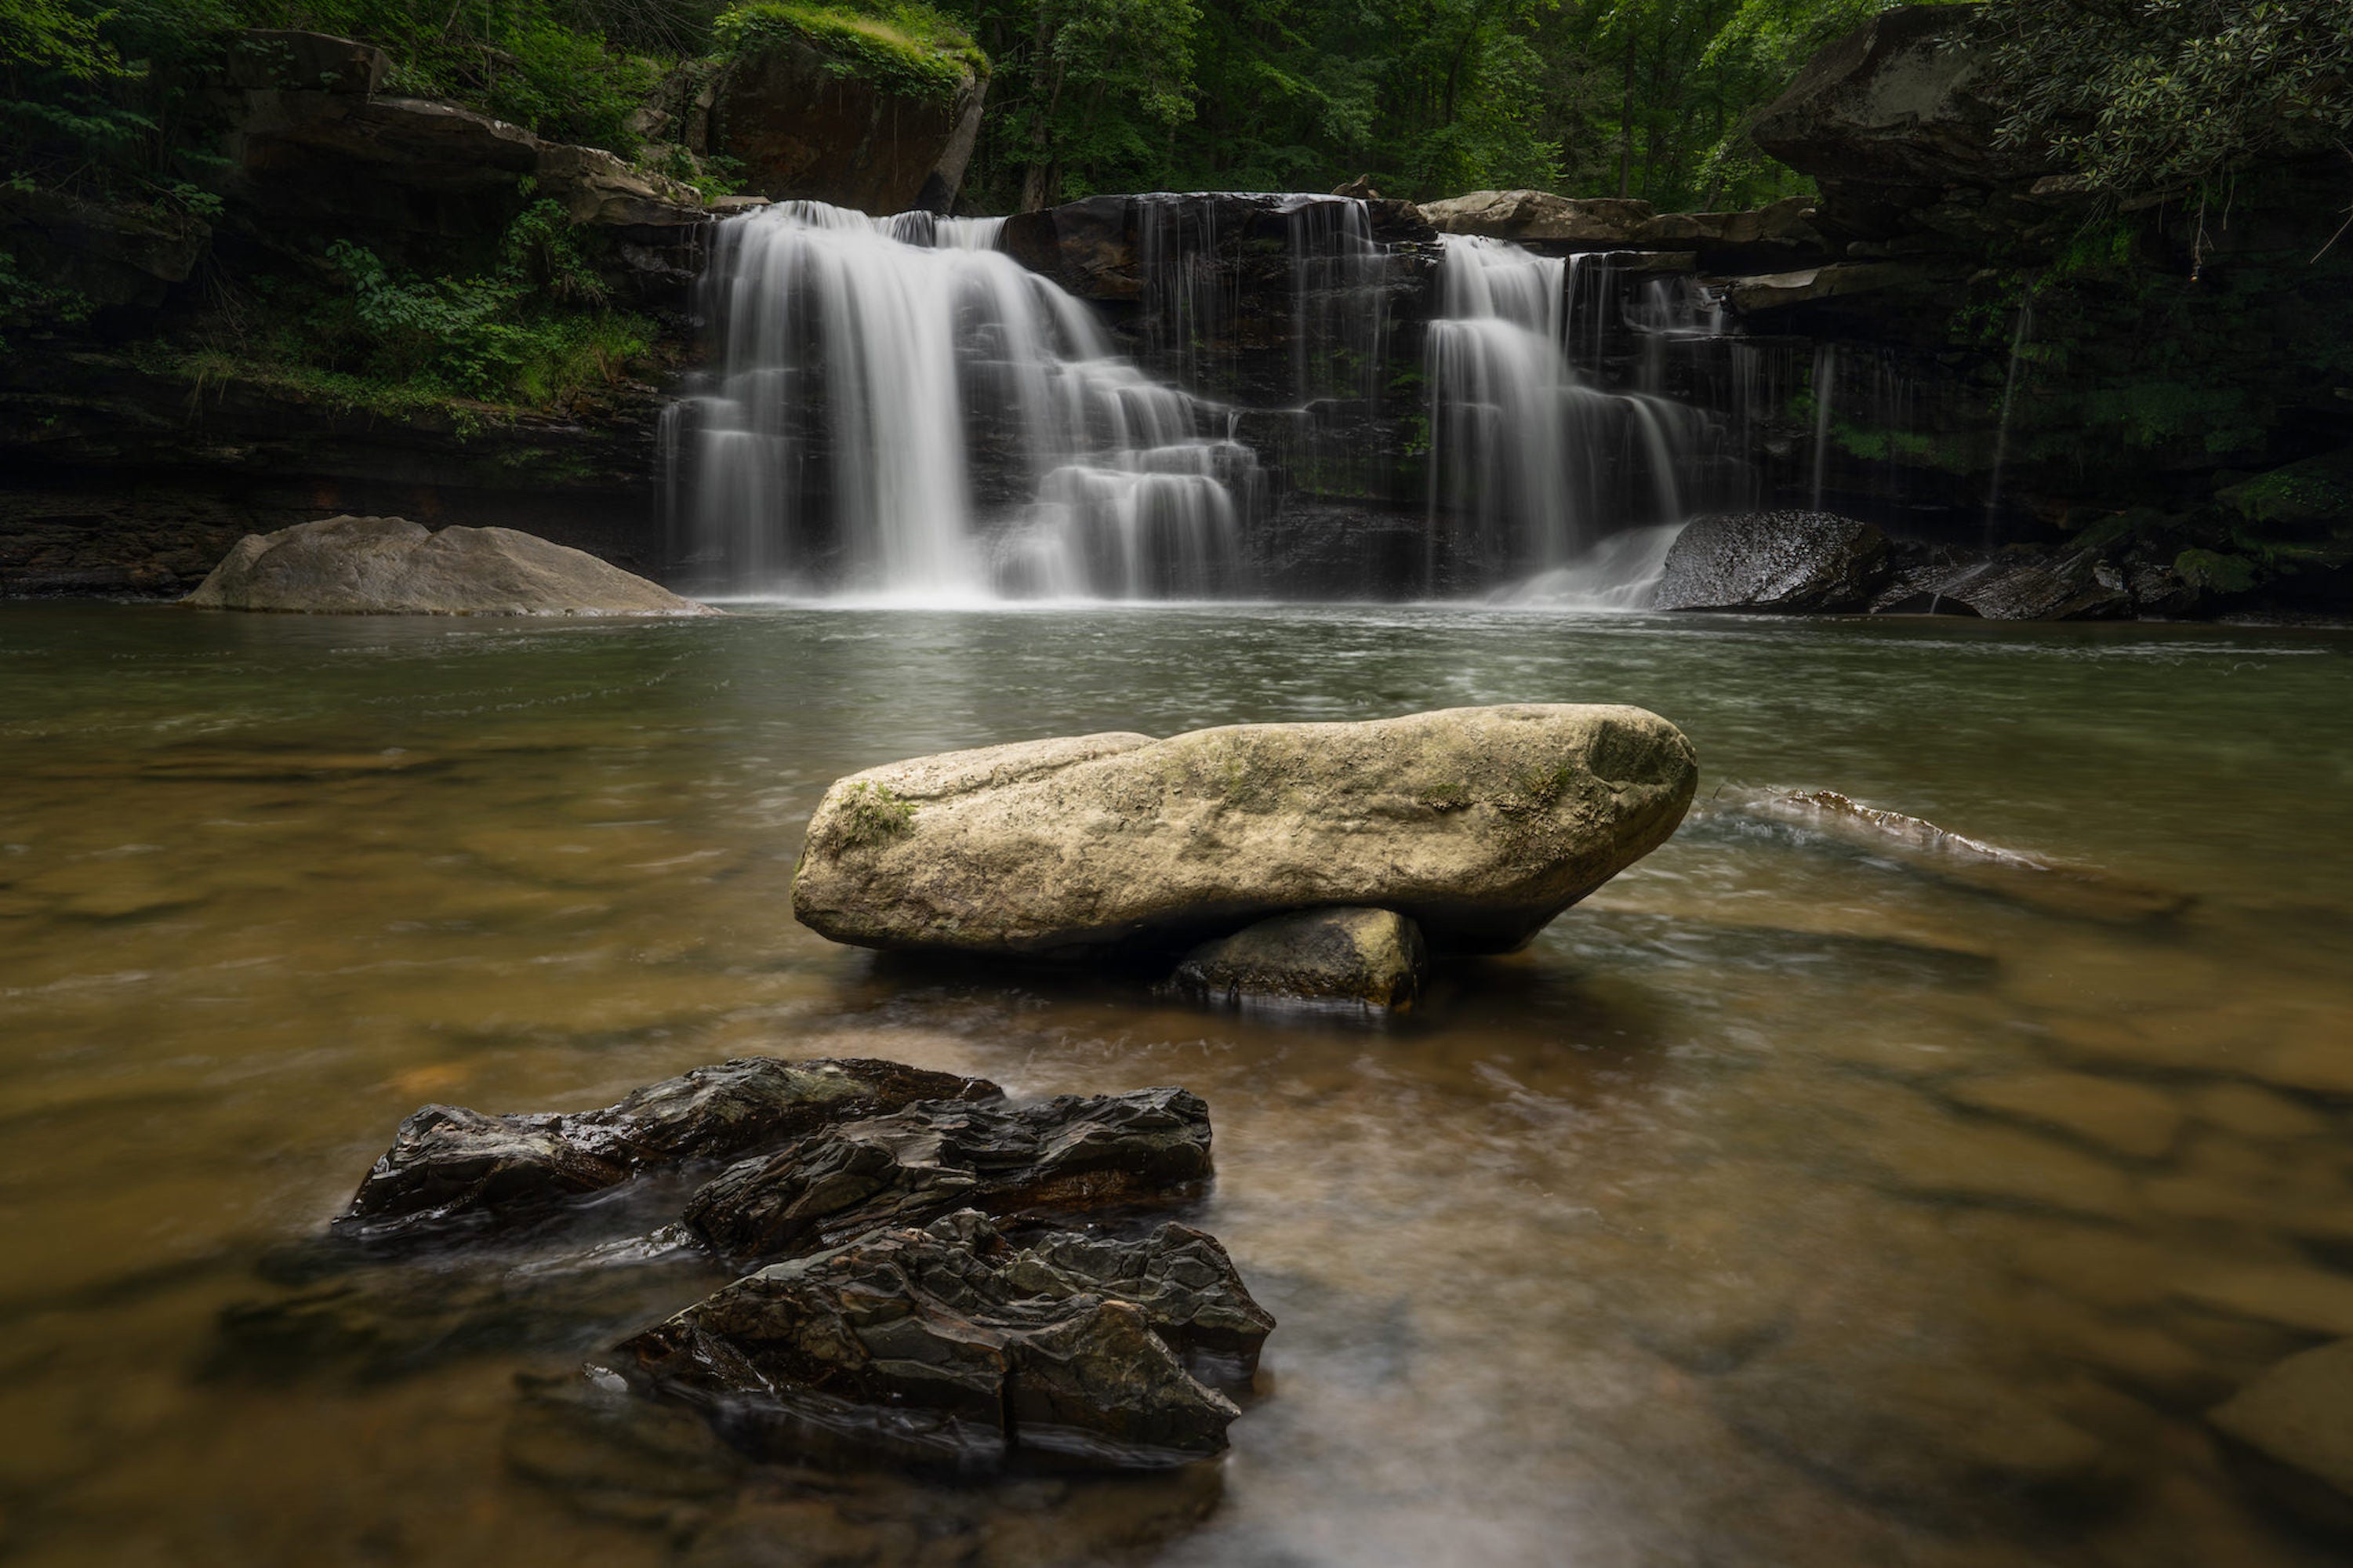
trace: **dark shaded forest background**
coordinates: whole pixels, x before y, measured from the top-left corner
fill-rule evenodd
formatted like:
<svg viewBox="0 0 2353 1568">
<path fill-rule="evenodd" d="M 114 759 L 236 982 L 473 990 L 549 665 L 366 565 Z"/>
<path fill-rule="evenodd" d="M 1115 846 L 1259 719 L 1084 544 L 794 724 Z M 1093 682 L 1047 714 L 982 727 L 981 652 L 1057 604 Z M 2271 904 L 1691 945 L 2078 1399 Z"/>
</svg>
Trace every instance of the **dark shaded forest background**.
<svg viewBox="0 0 2353 1568">
<path fill-rule="evenodd" d="M 242 26 L 296 26 L 343 34 L 385 47 L 396 61 L 391 89 L 463 100 L 550 136 L 636 153 L 632 115 L 665 71 L 767 26 L 926 51 L 987 55 L 990 108 L 963 205 L 995 212 L 1103 192 L 1167 189 L 1326 190 L 1366 174 L 1386 195 L 1424 199 L 1478 188 L 1541 187 L 1570 195 L 1637 196 L 1667 210 L 1751 205 L 1806 190 L 1800 178 L 1756 152 L 1744 127 L 1812 51 L 1879 9 L 1881 0 L 0 0 L 0 141 L 15 181 L 137 184 L 159 200 L 202 203 L 204 151 L 173 136 L 173 73 L 216 56 L 225 35 Z M 2250 158 L 2353 140 L 2353 0 L 1988 0 L 1980 8 L 2015 136 L 2058 137 L 2097 184 L 2118 191 L 2222 180 Z M 708 188 L 725 185 L 724 166 L 686 172 Z"/>
</svg>

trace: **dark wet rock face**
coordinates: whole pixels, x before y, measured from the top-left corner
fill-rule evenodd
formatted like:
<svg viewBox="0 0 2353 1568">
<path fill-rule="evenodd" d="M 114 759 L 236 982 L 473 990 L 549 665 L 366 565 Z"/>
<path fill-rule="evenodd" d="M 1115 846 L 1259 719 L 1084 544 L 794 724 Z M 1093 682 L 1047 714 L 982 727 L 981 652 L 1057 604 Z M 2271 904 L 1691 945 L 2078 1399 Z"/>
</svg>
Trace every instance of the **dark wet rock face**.
<svg viewBox="0 0 2353 1568">
<path fill-rule="evenodd" d="M 687 1227 L 723 1257 L 748 1262 L 831 1244 L 876 1226 L 919 1224 L 967 1206 L 996 1215 L 1059 1214 L 1178 1202 L 1195 1194 L 1211 1173 L 1209 1124 L 1206 1104 L 1185 1089 L 1164 1088 L 1092 1098 L 1066 1097 L 1019 1108 L 939 1101 L 833 1128 L 770 1155 L 737 1164 L 695 1194 L 684 1214 Z"/>
<path fill-rule="evenodd" d="M 729 1158 L 758 1144 L 802 1137 L 839 1121 L 872 1116 L 919 1100 L 995 1099 L 1002 1093 L 993 1083 L 870 1059 L 791 1061 L 754 1057 L 702 1068 L 635 1091 L 613 1107 L 586 1112 L 493 1115 L 447 1106 L 427 1106 L 403 1121 L 393 1145 L 370 1171 L 337 1228 L 371 1237 L 467 1215 L 490 1223 L 539 1210 L 553 1202 L 615 1186 L 642 1171 L 694 1160 Z"/>
<path fill-rule="evenodd" d="M 1811 511 L 1768 511 L 1706 516 L 1693 521 L 1676 539 L 1668 554 L 1652 605 L 1660 610 L 1746 610 L 1814 612 L 1866 608 L 1889 570 L 1889 543 L 1876 525 L 1831 513 Z"/>
<path fill-rule="evenodd" d="M 1204 1333 L 1253 1359 L 1273 1321 L 1254 1303 L 1215 1240 L 1182 1226 L 1166 1225 L 1136 1241 L 1059 1234 L 1017 1247 L 977 1212 L 962 1209 L 921 1229 L 879 1226 L 846 1244 L 759 1270 L 618 1348 L 627 1372 L 675 1396 L 719 1406 L 737 1431 L 783 1429 L 800 1444 L 815 1430 L 912 1456 L 997 1463 L 1018 1447 L 1113 1467 L 1177 1461 L 1219 1451 L 1237 1407 L 1187 1372 L 1180 1348 Z"/>
<path fill-rule="evenodd" d="M 1282 997 L 1351 1002 L 1379 1008 L 1403 1007 L 1416 997 L 1428 966 L 1427 947 L 1414 921 L 1385 909 L 1345 908 L 1308 910 L 1269 919 L 1194 949 L 1177 968 L 1173 982 L 1179 991 L 1208 998 Z"/>
</svg>

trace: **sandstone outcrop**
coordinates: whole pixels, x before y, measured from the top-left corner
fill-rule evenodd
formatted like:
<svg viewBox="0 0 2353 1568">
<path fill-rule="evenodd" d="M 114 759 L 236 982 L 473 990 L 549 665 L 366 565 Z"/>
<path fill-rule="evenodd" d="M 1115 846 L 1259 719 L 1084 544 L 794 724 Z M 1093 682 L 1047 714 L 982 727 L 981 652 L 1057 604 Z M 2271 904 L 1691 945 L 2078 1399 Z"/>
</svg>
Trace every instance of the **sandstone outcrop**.
<svg viewBox="0 0 2353 1568">
<path fill-rule="evenodd" d="M 1182 1089 L 1162 1088 L 1113 1096 L 1064 1097 L 1020 1107 L 936 1101 L 825 1130 L 767 1156 L 741 1162 L 694 1194 L 682 1216 L 687 1229 L 730 1260 L 747 1262 L 812 1250 L 880 1226 L 921 1225 L 956 1209 L 974 1208 L 997 1216 L 1053 1215 L 1106 1206 L 1164 1205 L 1195 1195 L 1211 1174 L 1209 1121 L 1204 1102 Z"/>
<path fill-rule="evenodd" d="M 604 616 L 692 616 L 720 613 L 581 552 L 509 529 L 452 527 L 435 532 L 406 519 L 338 517 L 244 538 L 183 603 L 198 608 L 320 614 Z"/>
<path fill-rule="evenodd" d="M 802 1137 L 829 1124 L 879 1115 L 919 1100 L 990 1100 L 1002 1094 L 994 1083 L 868 1059 L 793 1061 L 749 1057 L 700 1068 L 636 1090 L 610 1108 L 580 1112 L 491 1115 L 451 1106 L 426 1106 L 402 1121 L 392 1145 L 365 1176 L 337 1228 L 372 1237 L 465 1215 L 493 1221 L 538 1211 L 551 1202 L 612 1187 L 646 1170 L 737 1155 L 756 1145 Z"/>
<path fill-rule="evenodd" d="M 1257 996 L 1357 1002 L 1378 1009 L 1409 1005 L 1419 990 L 1428 964 L 1426 945 L 1414 921 L 1383 909 L 1347 908 L 1308 910 L 1274 917 L 1195 948 L 1177 968 L 1174 979 L 1177 990 L 1213 999 L 1236 1001 Z"/>
<path fill-rule="evenodd" d="M 1889 570 L 1889 543 L 1877 525 L 1816 510 L 1715 514 L 1694 520 L 1676 538 L 1668 553 L 1652 603 L 1660 610 L 1741 610 L 1812 612 L 1865 609 Z"/>
<path fill-rule="evenodd" d="M 1122 1467 L 1180 1461 L 1221 1450 L 1237 1406 L 1187 1371 L 1183 1350 L 1202 1342 L 1253 1360 L 1274 1321 L 1250 1298 L 1221 1247 L 1204 1233 L 1171 1224 L 1133 1241 L 1060 1233 L 1016 1243 L 979 1213 L 965 1208 L 920 1227 L 877 1226 L 843 1244 L 751 1274 L 617 1348 L 624 1372 L 665 1394 L 724 1409 L 737 1430 L 781 1431 L 805 1448 L 816 1433 L 910 1457 L 997 1463 L 1018 1447 L 1090 1465 Z"/>
<path fill-rule="evenodd" d="M 1172 953 L 1272 915 L 1326 905 L 1375 905 L 1411 918 L 1437 953 L 1501 952 L 1525 946 L 1552 918 L 1668 838 L 1696 787 L 1696 757 L 1682 732 L 1655 714 L 1628 707 L 1534 704 L 1444 710 L 1366 723 L 1237 725 L 1161 739 L 1116 733 L 1017 743 L 890 763 L 836 782 L 815 812 L 793 892 L 796 917 L 833 940 L 876 947 L 1070 961 L 1122 952 Z"/>
</svg>

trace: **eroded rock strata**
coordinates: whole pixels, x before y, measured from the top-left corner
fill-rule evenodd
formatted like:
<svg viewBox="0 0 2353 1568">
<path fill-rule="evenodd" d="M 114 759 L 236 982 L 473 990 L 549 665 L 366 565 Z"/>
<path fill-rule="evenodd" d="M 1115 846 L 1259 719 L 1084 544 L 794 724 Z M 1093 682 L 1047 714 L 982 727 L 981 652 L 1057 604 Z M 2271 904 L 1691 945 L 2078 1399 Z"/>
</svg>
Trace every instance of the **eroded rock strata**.
<svg viewBox="0 0 2353 1568">
<path fill-rule="evenodd" d="M 745 1262 L 806 1251 L 882 1225 L 921 1224 L 955 1209 L 973 1208 L 995 1215 L 1043 1215 L 1179 1202 L 1198 1193 L 1211 1173 L 1209 1122 L 1206 1104 L 1184 1089 L 1158 1088 L 1110 1096 L 1064 1097 L 1029 1106 L 930 1102 L 820 1131 L 764 1159 L 744 1161 L 700 1189 L 686 1205 L 684 1225 L 724 1258 Z"/>
<path fill-rule="evenodd" d="M 1214 1238 L 1175 1224 L 1132 1241 L 1056 1233 L 1017 1246 L 979 1213 L 966 1208 L 921 1227 L 878 1226 L 839 1246 L 758 1270 L 618 1348 L 626 1371 L 670 1394 L 725 1405 L 731 1417 L 767 1430 L 811 1427 L 914 1455 L 998 1462 L 1017 1447 L 1112 1464 L 1165 1462 L 1219 1451 L 1238 1408 L 1187 1370 L 1180 1349 L 1204 1335 L 1253 1361 L 1273 1321 L 1253 1300 Z M 755 1389 L 776 1393 L 748 1416 L 740 1401 Z"/>
<path fill-rule="evenodd" d="M 338 1227 L 370 1236 L 468 1215 L 491 1222 L 540 1209 L 553 1201 L 613 1187 L 641 1172 L 693 1160 L 727 1158 L 759 1144 L 800 1137 L 835 1121 L 872 1116 L 920 1100 L 995 1100 L 1002 1094 L 994 1083 L 871 1059 L 805 1060 L 747 1057 L 704 1068 L 636 1090 L 613 1106 L 586 1112 L 491 1115 L 456 1107 L 427 1105 L 403 1121 L 393 1144 L 368 1173 Z"/>
<path fill-rule="evenodd" d="M 436 1105 L 411 1115 L 336 1228 L 364 1237 L 415 1233 L 458 1217 L 494 1225 L 670 1165 L 751 1152 L 689 1201 L 682 1226 L 516 1267 L 502 1256 L 458 1310 L 421 1314 L 453 1331 L 494 1337 L 516 1280 L 561 1276 L 576 1297 L 616 1266 L 658 1285 L 708 1249 L 723 1261 L 765 1266 L 617 1346 L 614 1360 L 633 1386 L 702 1407 L 725 1435 L 762 1453 L 897 1458 L 988 1467 L 1028 1450 L 1099 1469 L 1166 1466 L 1220 1451 L 1238 1407 L 1210 1384 L 1246 1385 L 1272 1326 L 1213 1237 L 1173 1221 L 1144 1228 L 1135 1215 L 1199 1196 L 1212 1171 L 1208 1107 L 1175 1087 L 1007 1106 L 996 1084 L 880 1061 L 747 1058 L 692 1070 L 596 1111 L 496 1117 Z M 414 1294 L 376 1265 L 373 1276 L 331 1279 L 276 1306 L 235 1310 L 223 1323 L 233 1361 L 258 1365 L 290 1339 L 359 1364 L 414 1360 L 419 1347 L 384 1341 L 369 1313 Z M 438 1301 L 467 1276 L 427 1284 L 422 1300 Z"/>
</svg>

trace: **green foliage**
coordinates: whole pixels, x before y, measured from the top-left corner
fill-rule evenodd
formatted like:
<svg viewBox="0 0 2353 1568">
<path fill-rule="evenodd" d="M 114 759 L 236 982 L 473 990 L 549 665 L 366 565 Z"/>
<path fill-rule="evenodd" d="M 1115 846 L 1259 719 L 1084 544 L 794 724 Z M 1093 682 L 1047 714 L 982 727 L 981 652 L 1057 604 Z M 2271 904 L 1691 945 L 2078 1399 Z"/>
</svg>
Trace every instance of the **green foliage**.
<svg viewBox="0 0 2353 1568">
<path fill-rule="evenodd" d="M 732 53 L 752 53 L 778 42 L 797 41 L 812 44 L 832 56 L 834 71 L 877 83 L 902 96 L 948 103 L 973 76 L 987 74 L 988 61 L 960 29 L 929 6 L 913 3 L 818 4 L 797 0 L 755 0 L 725 12 L 719 19 L 714 33 L 720 47 Z"/>
<path fill-rule="evenodd" d="M 0 353 L 10 349 L 9 333 L 29 328 L 51 328 L 74 325 L 87 320 L 92 310 L 92 302 L 76 290 L 56 287 L 22 275 L 13 253 L 0 248 Z"/>
<path fill-rule="evenodd" d="M 967 186 L 983 207 L 1032 205 L 1104 189 L 1328 189 L 1365 174 L 1386 194 L 1426 198 L 1479 188 L 1525 186 L 1645 197 L 1663 205 L 1753 204 L 1803 191 L 1804 181 L 1762 156 L 1746 136 L 1746 122 L 1814 48 L 1870 15 L 1883 0 L 955 0 L 957 12 L 996 64 L 992 110 Z"/>
<path fill-rule="evenodd" d="M 182 79 L 187 68 L 216 58 L 237 18 L 219 0 L 0 0 L 0 154 L 14 182 L 187 216 L 210 216 L 219 203 L 198 182 L 223 162 L 206 150 L 189 124 L 189 93 Z"/>
<path fill-rule="evenodd" d="M 327 258 L 345 289 L 312 308 L 306 323 L 322 351 L 305 357 L 351 364 L 379 381 L 488 401 L 537 405 L 557 402 L 581 388 L 613 380 L 622 363 L 649 351 L 654 331 L 649 322 L 603 308 L 605 290 L 575 246 L 554 202 L 542 200 L 517 217 L 503 237 L 501 266 L 491 273 L 470 277 L 422 278 L 393 272 L 374 253 L 340 239 L 327 247 Z"/>
<path fill-rule="evenodd" d="M 1994 84 L 2010 105 L 2001 133 L 2011 143 L 2047 141 L 2098 190 L 2115 195 L 2183 189 L 2212 203 L 2226 199 L 2229 176 L 2265 157 L 2326 149 L 2353 138 L 2353 0 L 1989 0 L 1978 20 L 1994 46 Z"/>
<path fill-rule="evenodd" d="M 641 140 L 629 122 L 659 75 L 659 63 L 616 46 L 594 24 L 595 13 L 564 0 L 232 0 L 246 26 L 304 28 L 357 38 L 384 48 L 394 63 L 386 89 L 407 95 L 448 98 L 554 139 L 634 154 Z"/>
</svg>

